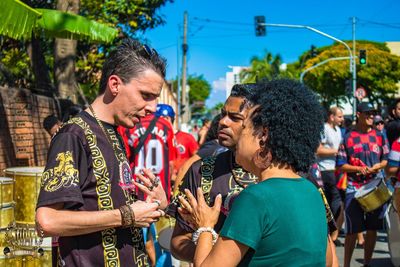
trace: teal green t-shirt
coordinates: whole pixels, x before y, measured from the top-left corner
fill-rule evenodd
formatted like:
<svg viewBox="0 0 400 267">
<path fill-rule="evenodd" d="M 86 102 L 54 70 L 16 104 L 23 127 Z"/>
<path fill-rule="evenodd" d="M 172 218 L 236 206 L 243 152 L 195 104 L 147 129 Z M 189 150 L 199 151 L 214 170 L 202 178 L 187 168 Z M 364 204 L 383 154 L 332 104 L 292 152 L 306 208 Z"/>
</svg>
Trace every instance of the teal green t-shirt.
<svg viewBox="0 0 400 267">
<path fill-rule="evenodd" d="M 324 205 L 321 195 L 313 184 L 304 178 L 293 179 L 281 178 L 271 178 L 257 184 L 249 186 L 237 197 L 220 233 L 221 236 L 235 240 L 249 247 L 249 251 L 241 261 L 241 265 L 258 266 L 325 266 L 327 239 L 327 224 Z"/>
</svg>

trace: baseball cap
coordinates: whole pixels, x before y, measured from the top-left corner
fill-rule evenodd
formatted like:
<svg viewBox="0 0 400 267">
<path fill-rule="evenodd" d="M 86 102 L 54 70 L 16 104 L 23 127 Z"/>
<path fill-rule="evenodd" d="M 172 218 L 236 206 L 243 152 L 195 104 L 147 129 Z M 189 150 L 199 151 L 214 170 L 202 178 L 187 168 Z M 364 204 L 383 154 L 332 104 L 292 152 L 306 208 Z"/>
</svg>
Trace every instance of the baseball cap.
<svg viewBox="0 0 400 267">
<path fill-rule="evenodd" d="M 156 110 L 155 116 L 158 117 L 167 116 L 173 118 L 175 117 L 175 113 L 172 107 L 173 106 L 171 106 L 167 104 L 158 104 Z"/>
<path fill-rule="evenodd" d="M 383 118 L 379 115 L 376 115 L 374 118 L 374 123 L 384 122 Z"/>
<path fill-rule="evenodd" d="M 376 111 L 376 110 L 372 104 L 368 102 L 360 102 L 362 103 L 358 104 L 357 108 L 357 112 L 361 112 Z"/>
</svg>

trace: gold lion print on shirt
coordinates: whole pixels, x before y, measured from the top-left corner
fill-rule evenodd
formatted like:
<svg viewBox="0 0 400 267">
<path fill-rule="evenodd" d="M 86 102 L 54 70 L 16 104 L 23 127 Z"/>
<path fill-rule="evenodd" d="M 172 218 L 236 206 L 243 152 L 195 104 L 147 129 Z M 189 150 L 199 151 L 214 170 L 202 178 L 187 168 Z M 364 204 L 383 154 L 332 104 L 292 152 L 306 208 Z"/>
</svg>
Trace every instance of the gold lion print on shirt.
<svg viewBox="0 0 400 267">
<path fill-rule="evenodd" d="M 56 161 L 59 163 L 54 168 L 48 169 L 43 173 L 41 186 L 44 190 L 48 192 L 52 192 L 56 191 L 62 187 L 78 186 L 79 182 L 79 172 L 74 166 L 74 162 L 71 150 L 66 152 L 62 152 L 57 154 Z"/>
</svg>

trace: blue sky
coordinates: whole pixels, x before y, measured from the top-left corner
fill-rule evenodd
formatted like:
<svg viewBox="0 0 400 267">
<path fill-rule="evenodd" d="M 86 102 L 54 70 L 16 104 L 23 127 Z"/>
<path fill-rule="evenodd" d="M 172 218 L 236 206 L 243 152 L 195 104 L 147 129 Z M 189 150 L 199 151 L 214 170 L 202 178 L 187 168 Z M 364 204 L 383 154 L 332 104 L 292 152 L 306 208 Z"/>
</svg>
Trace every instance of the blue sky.
<svg viewBox="0 0 400 267">
<path fill-rule="evenodd" d="M 176 0 L 159 9 L 159 13 L 164 15 L 167 24 L 145 32 L 143 35 L 156 50 L 168 60 L 167 79 L 176 78 L 179 62 L 179 72 L 181 72 L 181 50 L 177 48 L 178 40 L 181 45 L 183 18 L 184 11 L 188 11 L 188 42 L 189 46 L 188 63 L 188 74 L 204 75 L 213 88 L 209 98 L 206 102 L 207 106 L 212 107 L 217 103 L 225 101 L 225 89 L 224 85 L 225 73 L 229 70 L 228 66 L 248 66 L 253 56 L 263 56 L 266 50 L 274 54 L 280 54 L 286 64 L 296 61 L 300 55 L 314 45 L 318 47 L 333 44 L 332 40 L 305 29 L 271 28 L 267 27 L 267 37 L 256 37 L 254 27 L 254 15 L 264 15 L 267 23 L 306 25 L 322 31 L 342 40 L 352 40 L 352 30 L 351 17 L 357 17 L 356 32 L 356 39 L 361 40 L 384 41 L 400 41 L 400 0 L 386 0 L 374 1 L 370 0 L 342 1 L 295 1 L 291 0 L 283 1 L 244 1 L 232 0 L 228 1 L 208 0 Z"/>
</svg>

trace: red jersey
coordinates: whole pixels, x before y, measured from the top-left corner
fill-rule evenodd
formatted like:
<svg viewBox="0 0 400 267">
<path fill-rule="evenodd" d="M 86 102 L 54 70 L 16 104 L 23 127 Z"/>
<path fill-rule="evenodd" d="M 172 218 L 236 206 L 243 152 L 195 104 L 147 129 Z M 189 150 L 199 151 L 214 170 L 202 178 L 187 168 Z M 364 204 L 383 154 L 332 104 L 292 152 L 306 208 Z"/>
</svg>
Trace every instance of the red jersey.
<svg viewBox="0 0 400 267">
<path fill-rule="evenodd" d="M 196 153 L 199 147 L 199 146 L 192 134 L 187 133 L 185 132 L 179 131 L 174 135 L 176 136 L 177 148 L 177 158 L 174 164 L 175 171 L 178 171 L 181 166 L 182 166 L 184 162 Z"/>
<path fill-rule="evenodd" d="M 123 138 L 127 153 L 127 157 L 131 166 L 133 178 L 136 180 L 135 176 L 141 169 L 146 168 L 151 170 L 161 180 L 164 190 L 166 191 L 168 200 L 170 199 L 171 185 L 171 172 L 169 163 L 175 160 L 177 152 L 175 142 L 175 137 L 173 127 L 169 121 L 159 117 L 158 118 L 153 115 L 149 115 L 144 118 L 131 129 L 120 127 L 119 126 L 118 131 Z M 149 133 L 139 151 L 135 154 L 135 149 L 138 145 L 140 139 L 144 134 L 153 119 L 157 120 L 154 127 Z"/>
</svg>

